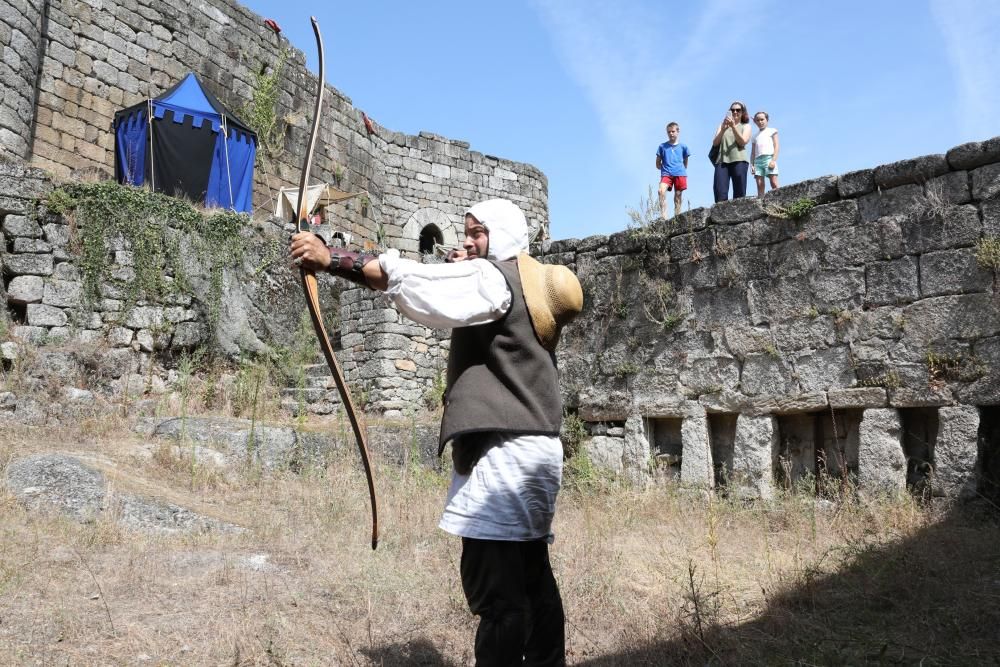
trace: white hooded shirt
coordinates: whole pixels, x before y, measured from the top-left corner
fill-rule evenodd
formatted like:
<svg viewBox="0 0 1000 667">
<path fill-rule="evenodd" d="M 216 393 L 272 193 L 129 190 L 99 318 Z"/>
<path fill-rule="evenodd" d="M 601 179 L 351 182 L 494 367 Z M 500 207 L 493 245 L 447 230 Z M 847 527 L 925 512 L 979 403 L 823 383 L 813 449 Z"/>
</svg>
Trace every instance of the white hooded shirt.
<svg viewBox="0 0 1000 667">
<path fill-rule="evenodd" d="M 509 434 L 488 433 L 479 435 L 489 445 L 469 475 L 453 474 L 440 527 L 447 532 L 469 538 L 516 541 L 543 539 L 552 540 L 551 526 L 562 473 L 562 447 L 558 438 L 549 436 L 513 436 Z M 452 328 L 482 324 L 500 319 L 511 306 L 511 292 L 503 275 L 488 261 L 480 259 L 444 264 L 423 264 L 400 258 L 397 253 L 385 253 L 378 259 L 388 278 L 387 295 L 397 308 L 410 319 L 432 328 Z M 528 248 L 528 227 L 522 211 L 508 199 L 493 199 L 476 204 L 468 210 L 489 232 L 488 258 L 501 261 L 513 258 Z"/>
</svg>

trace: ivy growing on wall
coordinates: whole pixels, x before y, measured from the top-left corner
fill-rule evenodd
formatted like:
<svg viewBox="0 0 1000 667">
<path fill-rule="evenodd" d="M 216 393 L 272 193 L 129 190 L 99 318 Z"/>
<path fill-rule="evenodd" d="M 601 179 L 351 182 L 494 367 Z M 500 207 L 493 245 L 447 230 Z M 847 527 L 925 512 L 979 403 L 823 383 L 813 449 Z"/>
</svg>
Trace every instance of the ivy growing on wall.
<svg viewBox="0 0 1000 667">
<path fill-rule="evenodd" d="M 240 230 L 249 223 L 249 216 L 226 210 L 200 211 L 186 201 L 143 189 L 120 185 L 114 182 L 69 184 L 53 191 L 46 202 L 50 211 L 68 215 L 71 232 L 71 247 L 78 255 L 77 265 L 82 275 L 84 300 L 92 309 L 102 298 L 102 285 L 112 280 L 113 250 L 118 248 L 132 253 L 131 274 L 120 273 L 116 276 L 125 289 L 125 312 L 138 301 L 160 302 L 172 295 L 195 296 L 183 259 L 188 254 L 209 271 L 209 293 L 196 295 L 207 306 L 208 326 L 213 332 L 218 322 L 221 302 L 223 269 L 235 267 L 245 254 L 247 240 Z"/>
</svg>

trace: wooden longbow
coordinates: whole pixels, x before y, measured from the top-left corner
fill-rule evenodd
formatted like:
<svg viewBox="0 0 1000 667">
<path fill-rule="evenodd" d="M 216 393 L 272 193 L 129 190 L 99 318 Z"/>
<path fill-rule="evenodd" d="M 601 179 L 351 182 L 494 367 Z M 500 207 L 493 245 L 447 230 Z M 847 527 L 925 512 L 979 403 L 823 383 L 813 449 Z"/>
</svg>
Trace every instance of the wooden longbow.
<svg viewBox="0 0 1000 667">
<path fill-rule="evenodd" d="M 314 272 L 300 267 L 302 283 L 306 294 L 309 313 L 325 359 L 336 384 L 357 442 L 367 479 L 372 515 L 372 528 L 371 545 L 374 550 L 378 543 L 378 529 L 377 504 L 370 458 L 367 444 L 366 427 L 360 422 L 354 403 L 324 326 L 319 303 L 317 278 Z M 319 67 L 313 123 L 307 151 L 301 173 L 297 206 L 297 231 L 312 232 L 309 217 L 307 190 L 312 162 L 320 124 L 320 116 L 325 85 L 323 44 L 317 20 L 311 16 L 311 21 L 317 44 Z"/>
</svg>

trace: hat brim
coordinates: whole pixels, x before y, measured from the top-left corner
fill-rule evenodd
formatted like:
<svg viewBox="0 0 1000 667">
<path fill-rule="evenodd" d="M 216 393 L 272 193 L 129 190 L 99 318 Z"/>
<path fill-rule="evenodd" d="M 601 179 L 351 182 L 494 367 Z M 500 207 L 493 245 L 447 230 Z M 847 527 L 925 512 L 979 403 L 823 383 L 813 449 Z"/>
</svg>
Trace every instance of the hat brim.
<svg viewBox="0 0 1000 667">
<path fill-rule="evenodd" d="M 545 288 L 544 268 L 542 264 L 526 253 L 520 253 L 517 258 L 518 268 L 524 298 L 534 332 L 540 344 L 549 351 L 554 351 L 558 342 L 559 332 L 555 319 L 548 306 L 545 294 Z"/>
</svg>

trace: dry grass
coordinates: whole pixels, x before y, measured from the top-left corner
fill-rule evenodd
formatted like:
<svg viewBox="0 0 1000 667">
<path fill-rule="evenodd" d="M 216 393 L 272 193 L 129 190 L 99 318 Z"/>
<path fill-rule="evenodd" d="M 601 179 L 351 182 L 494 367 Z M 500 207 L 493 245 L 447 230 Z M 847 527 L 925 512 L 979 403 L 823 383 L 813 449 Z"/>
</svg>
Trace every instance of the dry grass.
<svg viewBox="0 0 1000 667">
<path fill-rule="evenodd" d="M 319 469 L 263 476 L 252 471 L 191 477 L 190 469 L 167 449 L 152 451 L 120 425 L 82 425 L 69 430 L 3 429 L 0 463 L 37 451 L 73 451 L 101 464 L 114 488 L 142 489 L 247 527 L 243 534 L 159 536 L 125 530 L 108 518 L 86 526 L 25 511 L 10 495 L 0 493 L 0 664 L 386 665 L 469 665 L 475 620 L 468 614 L 457 575 L 459 543 L 436 528 L 447 480 L 423 468 L 378 467 L 383 536 L 378 551 L 369 550 L 367 497 L 363 477 L 353 455 Z M 936 516 L 905 499 L 870 507 L 849 503 L 821 513 L 811 499 L 793 495 L 755 507 L 689 495 L 673 487 L 637 491 L 606 485 L 566 490 L 561 497 L 552 556 L 566 606 L 569 663 L 597 665 L 674 664 L 748 664 L 979 663 L 1000 660 L 995 629 L 1000 621 L 1000 530 L 994 517 Z"/>
</svg>

